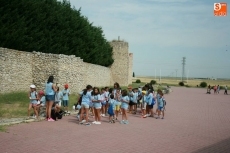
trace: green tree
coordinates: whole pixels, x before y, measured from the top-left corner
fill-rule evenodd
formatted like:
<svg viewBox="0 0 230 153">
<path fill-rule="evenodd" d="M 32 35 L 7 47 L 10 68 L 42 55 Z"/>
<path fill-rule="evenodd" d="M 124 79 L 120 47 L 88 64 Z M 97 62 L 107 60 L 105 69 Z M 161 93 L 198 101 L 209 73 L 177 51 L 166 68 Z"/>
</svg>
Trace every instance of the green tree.
<svg viewBox="0 0 230 153">
<path fill-rule="evenodd" d="M 107 40 L 106 40 L 101 27 L 94 26 L 87 18 L 81 14 L 81 9 L 72 8 L 70 2 L 66 0 L 61 1 L 53 0 L 12 0 L 8 1 L 4 0 L 0 0 L 0 15 L 1 13 L 0 22 L 0 47 L 8 48 L 30 52 L 34 51 L 38 51 L 46 53 L 74 55 L 82 58 L 86 62 L 106 66 L 110 66 L 114 61 L 112 57 L 112 48 Z"/>
</svg>

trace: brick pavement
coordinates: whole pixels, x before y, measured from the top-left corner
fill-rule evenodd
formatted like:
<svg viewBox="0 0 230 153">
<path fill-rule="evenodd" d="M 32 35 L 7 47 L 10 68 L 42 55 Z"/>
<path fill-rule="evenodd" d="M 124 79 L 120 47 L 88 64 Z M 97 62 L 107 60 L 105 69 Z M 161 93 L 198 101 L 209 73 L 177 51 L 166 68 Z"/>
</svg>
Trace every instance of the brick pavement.
<svg viewBox="0 0 230 153">
<path fill-rule="evenodd" d="M 7 153 L 35 152 L 44 153 L 54 152 L 67 153 L 73 152 L 88 153 L 102 153 L 106 152 L 113 153 L 145 153 L 149 152 L 162 153 L 186 153 L 190 152 L 197 153 L 205 153 L 230 152 L 230 118 L 228 115 L 230 111 L 230 95 L 223 95 L 223 91 L 218 95 L 212 95 L 205 94 L 206 89 L 185 88 L 173 87 L 173 92 L 165 96 L 167 101 L 165 120 L 160 119 L 148 118 L 144 119 L 137 115 L 129 115 L 130 124 L 126 125 L 122 125 L 118 123 L 112 124 L 107 123 L 108 119 L 103 117 L 102 125 L 94 125 L 88 126 L 78 125 L 75 116 L 64 117 L 63 119 L 56 122 L 49 122 L 45 121 L 13 125 L 8 128 L 8 133 L 0 132 L 0 153 Z"/>
</svg>

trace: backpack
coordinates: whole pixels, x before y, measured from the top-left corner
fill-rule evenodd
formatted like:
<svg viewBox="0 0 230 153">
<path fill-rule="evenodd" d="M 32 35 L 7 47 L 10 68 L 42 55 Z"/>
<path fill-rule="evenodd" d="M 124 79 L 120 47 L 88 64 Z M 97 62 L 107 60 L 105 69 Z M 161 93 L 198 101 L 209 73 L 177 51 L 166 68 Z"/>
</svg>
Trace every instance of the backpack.
<svg viewBox="0 0 230 153">
<path fill-rule="evenodd" d="M 78 100 L 78 105 L 81 105 L 82 99 L 82 95 L 81 95 Z"/>
<path fill-rule="evenodd" d="M 163 102 L 164 108 L 166 106 L 166 102 L 163 98 Z"/>
<path fill-rule="evenodd" d="M 156 102 L 154 98 L 152 98 L 152 102 L 151 105 L 155 105 Z"/>
<path fill-rule="evenodd" d="M 108 110 L 108 114 L 112 116 L 113 115 L 114 115 L 113 109 L 113 105 L 110 105 Z"/>
</svg>

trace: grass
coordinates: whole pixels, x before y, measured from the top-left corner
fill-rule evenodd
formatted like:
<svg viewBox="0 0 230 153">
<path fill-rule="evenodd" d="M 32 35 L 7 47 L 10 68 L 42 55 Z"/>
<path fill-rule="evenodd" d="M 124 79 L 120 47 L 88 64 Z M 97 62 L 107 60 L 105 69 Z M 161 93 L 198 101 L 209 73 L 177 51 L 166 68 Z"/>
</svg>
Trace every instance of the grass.
<svg viewBox="0 0 230 153">
<path fill-rule="evenodd" d="M 22 116 L 26 116 L 28 104 L 29 102 L 28 97 L 26 92 L 11 92 L 13 93 L 1 94 L 0 95 L 0 118 L 8 118 Z"/>
<path fill-rule="evenodd" d="M 8 127 L 4 125 L 0 125 L 0 132 L 6 132 L 7 130 L 7 128 L 5 127 Z"/>
<path fill-rule="evenodd" d="M 8 118 L 19 117 L 23 117 L 27 116 L 28 104 L 29 104 L 28 93 L 26 92 L 11 92 L 13 93 L 1 94 L 0 95 L 0 118 Z M 72 106 L 77 102 L 78 98 L 78 96 L 74 94 L 71 94 L 69 98 L 69 110 L 72 110 Z M 31 114 L 33 111 L 34 110 L 31 110 Z"/>
<path fill-rule="evenodd" d="M 215 80 L 199 79 L 188 79 L 188 82 L 185 83 L 185 87 L 197 87 L 198 84 L 198 88 L 201 82 L 206 82 L 208 86 L 209 85 L 214 86 L 214 85 L 218 85 L 222 86 L 222 90 L 223 88 L 223 87 L 227 85 L 229 88 L 230 84 L 230 79 L 228 80 Z M 156 80 L 157 81 L 157 85 L 158 84 L 173 86 L 180 86 L 177 84 L 181 81 L 178 79 L 177 80 L 174 78 L 162 78 L 160 83 L 159 79 L 154 79 L 154 77 L 136 77 L 136 78 L 132 80 L 135 81 L 136 79 L 140 79 L 142 81 L 140 82 L 148 83 L 152 80 Z"/>
<path fill-rule="evenodd" d="M 19 117 L 23 117 L 27 116 L 28 104 L 29 104 L 28 93 L 26 92 L 11 92 L 13 93 L 0 94 L 0 118 L 8 118 Z M 77 102 L 79 97 L 78 94 L 71 94 L 69 98 L 69 110 L 72 110 L 73 105 Z M 132 86 L 132 88 L 138 88 L 139 86 L 143 86 L 147 83 L 143 82 L 141 83 L 137 83 L 134 82 L 128 86 Z M 157 85 L 153 87 L 155 90 L 160 89 L 164 89 L 164 87 L 162 86 Z M 127 86 L 121 86 L 122 89 L 127 89 Z M 31 113 L 33 113 L 33 110 L 31 110 Z M 113 88 L 113 86 L 109 86 L 112 88 Z M 2 129 L 5 127 L 1 127 Z M 163 83 L 162 85 L 164 85 Z M 101 87 L 100 88 L 101 90 Z"/>
</svg>

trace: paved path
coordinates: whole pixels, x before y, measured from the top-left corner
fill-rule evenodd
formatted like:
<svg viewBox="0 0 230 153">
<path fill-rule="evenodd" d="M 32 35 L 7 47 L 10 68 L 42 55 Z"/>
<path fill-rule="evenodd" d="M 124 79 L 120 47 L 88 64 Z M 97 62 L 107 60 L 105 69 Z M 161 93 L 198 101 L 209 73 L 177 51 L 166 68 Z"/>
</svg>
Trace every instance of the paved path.
<svg viewBox="0 0 230 153">
<path fill-rule="evenodd" d="M 107 123 L 107 118 L 103 118 L 103 125 L 94 125 L 88 126 L 78 125 L 75 116 L 64 117 L 63 119 L 56 122 L 49 122 L 45 121 L 19 124 L 20 125 L 13 125 L 8 128 L 8 133 L 0 132 L 0 153 L 24 153 L 31 152 L 48 153 L 52 152 L 63 153 L 77 152 L 82 153 L 145 153 L 149 152 L 160 153 L 211 153 L 230 152 L 230 96 L 221 94 L 217 95 L 209 95 L 205 94 L 206 90 L 204 89 L 182 88 L 174 87 L 173 92 L 165 96 L 167 100 L 166 115 L 164 120 L 160 119 L 148 118 L 144 119 L 137 115 L 129 115 L 130 125 L 122 125 L 118 123 L 112 124 Z"/>
</svg>

